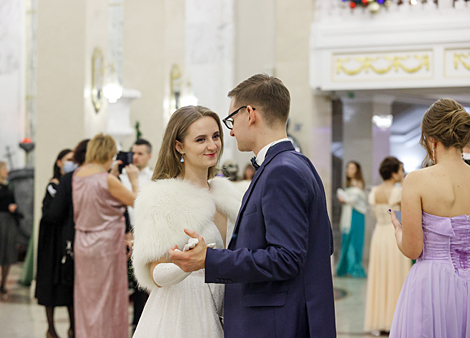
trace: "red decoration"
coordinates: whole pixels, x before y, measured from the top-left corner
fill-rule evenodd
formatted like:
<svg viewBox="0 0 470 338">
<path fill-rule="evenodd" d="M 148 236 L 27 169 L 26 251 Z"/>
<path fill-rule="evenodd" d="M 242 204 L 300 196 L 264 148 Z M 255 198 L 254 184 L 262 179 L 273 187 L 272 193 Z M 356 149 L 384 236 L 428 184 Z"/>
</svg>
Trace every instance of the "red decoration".
<svg viewBox="0 0 470 338">
<path fill-rule="evenodd" d="M 350 8 L 354 9 L 356 7 L 356 3 L 354 2 L 350 2 L 349 7 L 350 5 Z"/>
<path fill-rule="evenodd" d="M 365 6 L 369 4 L 367 3 L 370 1 L 366 0 L 362 0 L 362 4 Z"/>
<path fill-rule="evenodd" d="M 32 143 L 32 142 L 31 138 L 27 137 L 26 138 L 25 137 L 21 143 Z"/>
</svg>

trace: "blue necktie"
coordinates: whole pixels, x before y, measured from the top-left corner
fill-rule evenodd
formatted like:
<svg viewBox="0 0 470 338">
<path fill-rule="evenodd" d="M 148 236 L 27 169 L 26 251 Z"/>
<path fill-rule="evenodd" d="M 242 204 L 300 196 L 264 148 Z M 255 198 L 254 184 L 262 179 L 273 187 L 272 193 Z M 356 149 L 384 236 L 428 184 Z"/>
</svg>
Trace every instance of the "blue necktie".
<svg viewBox="0 0 470 338">
<path fill-rule="evenodd" d="M 252 157 L 254 158 L 251 158 L 251 162 L 256 172 L 258 170 L 260 166 L 258 164 L 256 161 L 256 157 Z"/>
</svg>

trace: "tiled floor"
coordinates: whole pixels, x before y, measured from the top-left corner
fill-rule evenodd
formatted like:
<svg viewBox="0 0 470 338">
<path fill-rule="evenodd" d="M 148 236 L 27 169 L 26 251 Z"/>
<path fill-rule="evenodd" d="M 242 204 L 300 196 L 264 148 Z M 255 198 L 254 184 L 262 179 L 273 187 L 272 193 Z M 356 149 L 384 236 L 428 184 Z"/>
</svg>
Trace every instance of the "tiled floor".
<svg viewBox="0 0 470 338">
<path fill-rule="evenodd" d="M 10 280 L 7 286 L 8 292 L 7 296 L 0 299 L 0 338 L 44 338 L 46 335 L 47 326 L 44 308 L 38 305 L 35 300 L 31 300 L 30 293 L 30 288 L 22 287 L 15 282 L 20 277 L 22 265 L 13 265 Z M 357 338 L 374 337 L 364 333 L 362 329 L 364 317 L 364 309 L 366 286 L 366 279 L 339 278 L 335 278 L 334 283 L 338 295 L 344 296 L 336 301 L 336 314 L 338 338 Z M 68 316 L 66 308 L 57 308 L 55 316 L 56 318 L 56 328 L 60 337 L 67 337 L 66 333 L 68 328 Z"/>
</svg>

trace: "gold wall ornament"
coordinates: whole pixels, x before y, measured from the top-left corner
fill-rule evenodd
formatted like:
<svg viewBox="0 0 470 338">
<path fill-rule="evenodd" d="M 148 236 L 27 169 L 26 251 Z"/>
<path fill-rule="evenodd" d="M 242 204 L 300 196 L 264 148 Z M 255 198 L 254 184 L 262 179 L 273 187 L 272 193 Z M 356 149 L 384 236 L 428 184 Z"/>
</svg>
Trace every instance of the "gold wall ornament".
<svg viewBox="0 0 470 338">
<path fill-rule="evenodd" d="M 100 48 L 95 48 L 93 52 L 92 59 L 92 85 L 91 96 L 93 105 L 96 113 L 98 113 L 102 106 L 104 101 L 103 89 L 104 85 L 105 67 L 105 63 L 104 58 L 102 52 Z"/>
<path fill-rule="evenodd" d="M 181 91 L 181 87 L 182 73 L 180 68 L 178 64 L 173 64 L 171 69 L 170 76 L 170 90 L 171 94 L 170 101 L 170 105 L 171 113 L 172 113 L 180 107 Z"/>
<path fill-rule="evenodd" d="M 414 55 L 414 58 L 419 62 L 417 66 L 413 67 L 407 67 L 404 63 L 404 61 L 409 60 L 411 56 L 388 56 L 366 57 L 357 57 L 353 59 L 361 65 L 355 69 L 349 69 L 344 65 L 351 61 L 351 58 L 336 58 L 336 73 L 340 75 L 341 71 L 350 76 L 354 76 L 364 71 L 368 73 L 372 71 L 380 75 L 386 74 L 393 70 L 397 72 L 401 69 L 409 74 L 416 73 L 424 67 L 428 72 L 430 68 L 430 64 L 429 55 Z M 382 60 L 389 62 L 387 67 L 383 68 L 373 65 Z"/>
<path fill-rule="evenodd" d="M 466 63 L 464 59 L 470 58 L 470 52 L 468 53 L 459 53 L 455 52 L 454 55 L 454 66 L 457 71 L 459 63 L 461 63 L 466 69 L 470 71 L 470 63 Z M 470 62 L 470 60 L 468 61 Z"/>
</svg>

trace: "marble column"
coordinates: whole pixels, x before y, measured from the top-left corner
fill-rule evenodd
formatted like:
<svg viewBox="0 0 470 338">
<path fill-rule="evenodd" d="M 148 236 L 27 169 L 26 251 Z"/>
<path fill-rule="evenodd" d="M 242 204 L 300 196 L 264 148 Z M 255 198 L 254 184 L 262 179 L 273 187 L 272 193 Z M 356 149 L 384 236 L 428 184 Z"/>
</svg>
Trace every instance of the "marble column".
<svg viewBox="0 0 470 338">
<path fill-rule="evenodd" d="M 25 5 L 23 1 L 9 0 L 2 0 L 0 7 L 0 100 L 0 160 L 9 163 L 9 167 L 22 168 L 25 163 L 25 153 L 18 146 L 25 134 L 25 103 L 24 99 L 25 95 L 25 41 Z M 9 148 L 11 157 L 11 161 L 7 154 L 7 145 Z"/>
<path fill-rule="evenodd" d="M 169 107 L 170 95 L 170 76 L 172 64 L 184 65 L 184 23 L 185 13 L 184 0 L 168 0 L 156 1 L 136 0 L 125 2 L 124 8 L 123 57 L 123 68 L 122 83 L 124 88 L 131 88 L 140 91 L 142 96 L 131 104 L 131 127 L 139 122 L 143 138 L 147 139 L 153 145 L 153 158 L 151 162 L 151 167 L 155 164 L 162 139 L 163 132 L 170 115 Z M 123 143 L 124 149 L 131 147 L 135 138 L 129 137 Z"/>
<path fill-rule="evenodd" d="M 234 86 L 234 60 L 233 56 L 234 46 L 234 0 L 185 0 L 185 47 L 186 51 L 185 70 L 182 77 L 183 95 L 184 95 L 185 86 L 188 91 L 189 84 L 200 105 L 206 106 L 219 114 L 221 119 L 228 115 L 228 111 L 230 100 L 226 95 Z M 229 135 L 229 131 L 223 126 L 225 149 L 221 161 L 222 165 L 225 160 L 233 159 L 236 152 L 236 141 Z"/>
<path fill-rule="evenodd" d="M 380 164 L 384 158 L 390 155 L 390 140 L 391 132 L 390 128 L 382 129 L 374 125 L 373 128 L 373 147 L 374 151 L 373 156 L 373 163 L 372 184 L 377 185 L 382 183 L 381 177 L 379 173 Z M 381 115 L 383 116 L 388 115 L 392 115 L 392 104 L 394 99 L 392 96 L 384 95 L 374 95 L 373 100 L 373 115 Z"/>
</svg>

